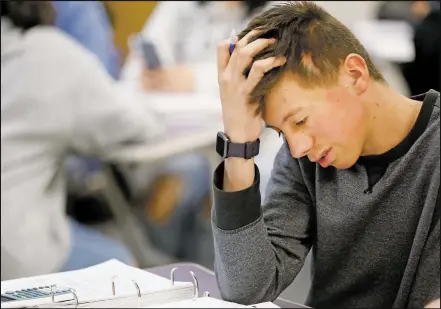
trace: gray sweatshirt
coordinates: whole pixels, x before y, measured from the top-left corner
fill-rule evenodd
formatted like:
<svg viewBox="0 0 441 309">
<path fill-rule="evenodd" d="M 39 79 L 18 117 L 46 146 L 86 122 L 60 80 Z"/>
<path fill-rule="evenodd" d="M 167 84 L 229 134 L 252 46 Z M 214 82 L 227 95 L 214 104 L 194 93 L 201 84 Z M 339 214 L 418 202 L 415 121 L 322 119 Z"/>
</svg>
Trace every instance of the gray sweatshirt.
<svg viewBox="0 0 441 309">
<path fill-rule="evenodd" d="M 70 246 L 70 231 L 65 213 L 66 181 L 62 163 L 68 154 L 79 153 L 103 158 L 133 142 L 147 142 L 157 137 L 163 130 L 148 110 L 138 102 L 122 99 L 114 83 L 96 57 L 75 41 L 54 27 L 36 27 L 24 33 L 12 26 L 9 20 L 2 18 L 1 23 L 1 280 L 49 273 L 60 269 L 69 254 Z"/>
<path fill-rule="evenodd" d="M 416 99 L 425 100 L 419 116 L 409 135 L 398 145 L 382 155 L 363 157 L 350 169 L 338 170 L 332 167 L 324 169 L 306 158 L 296 159 L 292 157 L 286 143 L 281 147 L 275 161 L 265 203 L 260 207 L 259 172 L 257 166 L 254 185 L 242 191 L 226 193 L 222 189 L 224 167 L 222 163 L 215 171 L 214 184 L 213 230 L 215 242 L 215 267 L 218 284 L 224 299 L 248 304 L 275 300 L 293 281 L 303 265 L 305 257 L 312 247 L 312 284 L 307 304 L 317 308 L 341 307 L 380 308 L 420 308 L 440 296 L 440 204 L 439 197 L 440 175 L 440 111 L 439 92 L 430 91 Z"/>
</svg>

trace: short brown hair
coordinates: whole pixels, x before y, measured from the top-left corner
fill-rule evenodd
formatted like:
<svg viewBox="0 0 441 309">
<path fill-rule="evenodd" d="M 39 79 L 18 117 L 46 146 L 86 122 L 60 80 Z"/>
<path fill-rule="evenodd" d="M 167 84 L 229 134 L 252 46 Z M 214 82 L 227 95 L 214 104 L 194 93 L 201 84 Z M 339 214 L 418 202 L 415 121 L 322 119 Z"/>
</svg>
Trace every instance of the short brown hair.
<svg viewBox="0 0 441 309">
<path fill-rule="evenodd" d="M 259 38 L 275 38 L 277 41 L 266 48 L 256 55 L 250 65 L 244 73 L 247 77 L 253 63 L 258 60 L 274 56 L 284 56 L 288 59 L 284 66 L 275 68 L 265 74 L 252 93 L 253 102 L 259 102 L 258 114 L 264 106 L 263 98 L 282 76 L 286 72 L 292 72 L 298 76 L 302 86 L 309 87 L 328 85 L 335 82 L 341 65 L 350 53 L 359 54 L 366 62 L 371 78 L 377 81 L 385 82 L 384 78 L 372 61 L 364 47 L 348 28 L 318 5 L 309 1 L 297 1 L 276 5 L 264 12 L 250 21 L 247 27 L 237 36 L 241 39 L 252 30 L 258 28 L 263 30 L 259 34 L 251 38 L 249 42 L 253 41 Z"/>
</svg>

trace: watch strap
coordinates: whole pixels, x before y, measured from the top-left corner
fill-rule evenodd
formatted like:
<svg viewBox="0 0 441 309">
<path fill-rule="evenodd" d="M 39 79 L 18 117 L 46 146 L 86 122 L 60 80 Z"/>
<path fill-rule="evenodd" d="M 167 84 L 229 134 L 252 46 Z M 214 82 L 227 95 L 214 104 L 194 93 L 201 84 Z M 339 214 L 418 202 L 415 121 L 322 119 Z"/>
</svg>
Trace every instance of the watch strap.
<svg viewBox="0 0 441 309">
<path fill-rule="evenodd" d="M 259 138 L 255 142 L 241 143 L 237 143 L 229 142 L 228 145 L 227 157 L 239 157 L 247 159 L 251 159 L 259 154 L 260 142 Z"/>
</svg>

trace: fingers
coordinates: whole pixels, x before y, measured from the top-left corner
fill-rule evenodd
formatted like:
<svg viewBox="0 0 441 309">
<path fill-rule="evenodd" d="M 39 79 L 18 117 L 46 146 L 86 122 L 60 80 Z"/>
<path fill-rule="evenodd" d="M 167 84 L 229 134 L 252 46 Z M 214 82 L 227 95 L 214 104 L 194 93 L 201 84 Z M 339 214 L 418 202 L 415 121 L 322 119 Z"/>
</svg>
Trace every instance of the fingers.
<svg viewBox="0 0 441 309">
<path fill-rule="evenodd" d="M 251 38 L 255 36 L 263 31 L 262 29 L 254 29 L 248 33 L 240 40 L 236 43 L 236 48 L 240 49 L 246 46 Z"/>
<path fill-rule="evenodd" d="M 232 57 L 236 57 L 236 59 L 231 61 L 235 61 L 236 63 L 235 67 L 239 72 L 243 72 L 244 69 L 247 68 L 253 59 L 257 54 L 268 46 L 276 42 L 274 38 L 268 39 L 260 38 L 237 50 L 237 53 Z"/>
<path fill-rule="evenodd" d="M 164 70 L 160 69 L 156 70 L 144 70 L 142 74 L 142 79 L 143 89 L 148 90 L 159 90 L 165 82 L 167 75 Z"/>
<path fill-rule="evenodd" d="M 219 75 L 223 73 L 227 66 L 230 60 L 229 47 L 230 44 L 228 40 L 225 40 L 218 45 L 217 52 L 217 57 L 218 73 Z"/>
<path fill-rule="evenodd" d="M 248 93 L 251 93 L 256 86 L 260 81 L 264 75 L 266 73 L 272 69 L 284 65 L 286 62 L 286 58 L 282 56 L 277 57 L 271 57 L 260 60 L 254 62 L 248 76 L 246 88 Z"/>
</svg>

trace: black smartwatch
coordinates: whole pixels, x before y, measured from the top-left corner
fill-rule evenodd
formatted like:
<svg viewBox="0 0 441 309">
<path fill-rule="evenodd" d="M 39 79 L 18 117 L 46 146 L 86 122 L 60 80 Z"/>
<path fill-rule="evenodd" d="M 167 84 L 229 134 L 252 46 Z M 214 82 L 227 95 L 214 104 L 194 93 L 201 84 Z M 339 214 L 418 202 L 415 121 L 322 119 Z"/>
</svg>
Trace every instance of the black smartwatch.
<svg viewBox="0 0 441 309">
<path fill-rule="evenodd" d="M 224 159 L 231 157 L 236 157 L 241 158 L 250 159 L 258 155 L 259 153 L 260 140 L 258 138 L 255 142 L 239 143 L 234 143 L 230 141 L 226 134 L 222 132 L 218 132 L 217 136 L 216 147 L 216 152 Z"/>
</svg>

